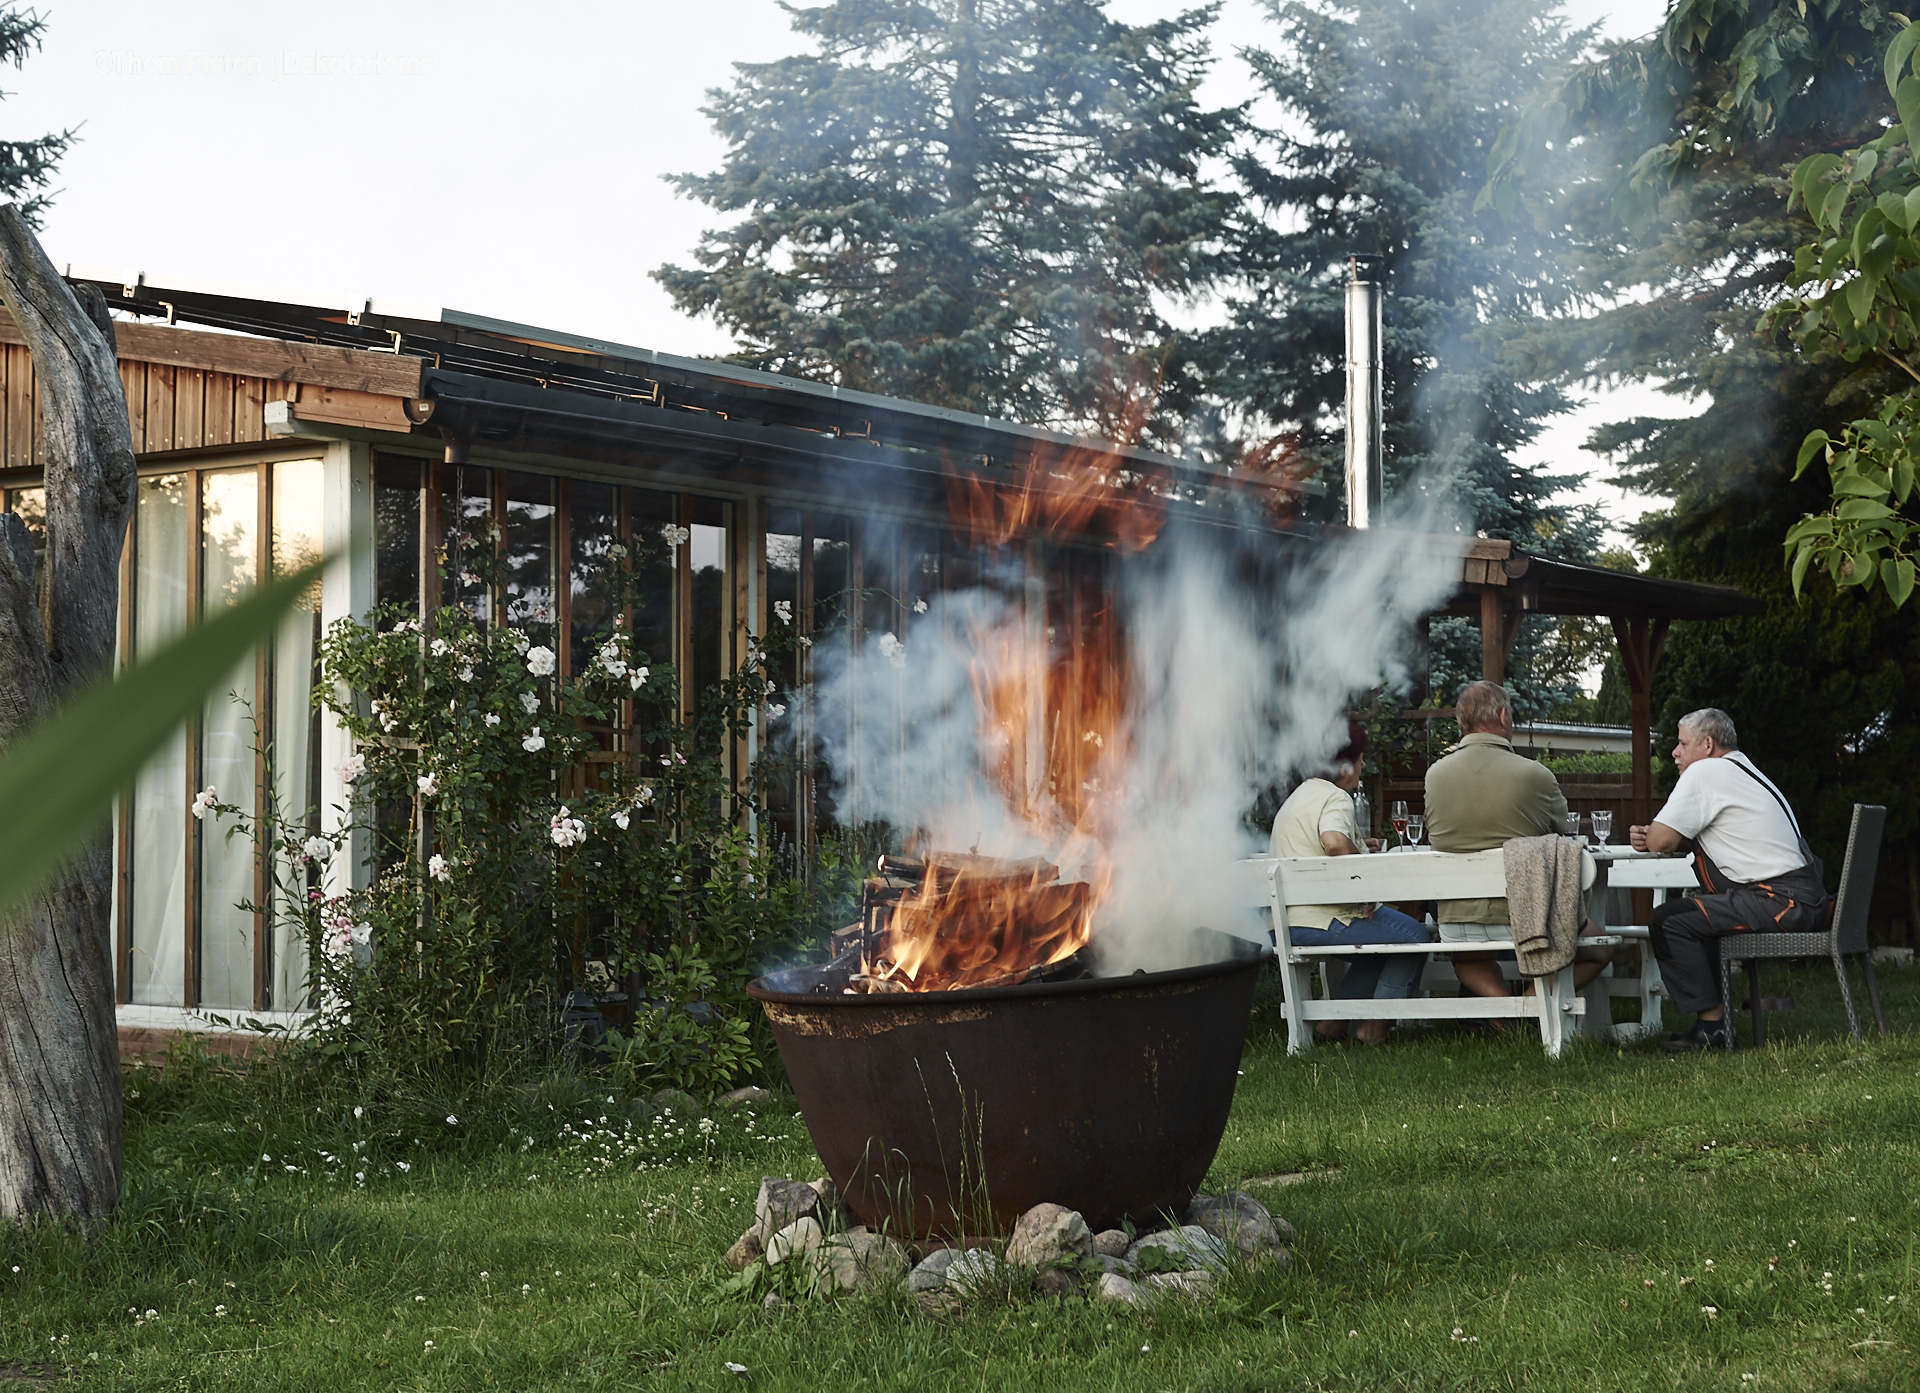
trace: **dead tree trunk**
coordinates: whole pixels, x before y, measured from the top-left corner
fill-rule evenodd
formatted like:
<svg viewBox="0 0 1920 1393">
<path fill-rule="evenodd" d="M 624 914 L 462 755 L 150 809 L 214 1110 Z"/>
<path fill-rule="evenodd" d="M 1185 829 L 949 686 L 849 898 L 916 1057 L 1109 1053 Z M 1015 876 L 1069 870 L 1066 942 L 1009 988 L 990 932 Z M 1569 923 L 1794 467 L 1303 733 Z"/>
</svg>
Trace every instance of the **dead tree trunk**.
<svg viewBox="0 0 1920 1393">
<path fill-rule="evenodd" d="M 47 580 L 44 622 L 35 592 L 33 546 L 19 517 L 0 513 L 0 751 L 80 683 L 107 674 L 115 645 L 120 557 L 133 506 L 136 467 L 111 323 L 98 291 L 88 291 L 86 308 L 60 277 L 13 205 L 0 206 L 0 293 L 30 347 L 43 409 L 46 468 Z M 43 1215 L 90 1224 L 111 1212 L 121 1187 L 123 1117 L 110 943 L 111 851 L 104 829 L 31 902 L 0 921 L 0 1220 Z"/>
</svg>

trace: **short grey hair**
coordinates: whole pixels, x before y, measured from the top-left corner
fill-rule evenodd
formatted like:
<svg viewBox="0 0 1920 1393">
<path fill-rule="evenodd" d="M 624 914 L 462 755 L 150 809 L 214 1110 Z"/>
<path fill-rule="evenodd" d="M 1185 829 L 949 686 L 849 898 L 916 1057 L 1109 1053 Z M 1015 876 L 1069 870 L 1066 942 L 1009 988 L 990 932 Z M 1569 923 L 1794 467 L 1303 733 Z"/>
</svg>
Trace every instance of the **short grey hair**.
<svg viewBox="0 0 1920 1393">
<path fill-rule="evenodd" d="M 1715 745 L 1730 751 L 1737 751 L 1739 747 L 1737 733 L 1731 717 L 1723 710 L 1716 708 L 1703 708 L 1684 715 L 1678 723 L 1681 733 L 1690 732 L 1697 736 L 1704 736 L 1712 740 Z"/>
<path fill-rule="evenodd" d="M 1498 727 L 1501 712 L 1511 710 L 1510 698 L 1504 687 L 1490 681 L 1482 680 L 1470 683 L 1462 689 L 1456 701 L 1456 717 L 1463 734 Z"/>
</svg>

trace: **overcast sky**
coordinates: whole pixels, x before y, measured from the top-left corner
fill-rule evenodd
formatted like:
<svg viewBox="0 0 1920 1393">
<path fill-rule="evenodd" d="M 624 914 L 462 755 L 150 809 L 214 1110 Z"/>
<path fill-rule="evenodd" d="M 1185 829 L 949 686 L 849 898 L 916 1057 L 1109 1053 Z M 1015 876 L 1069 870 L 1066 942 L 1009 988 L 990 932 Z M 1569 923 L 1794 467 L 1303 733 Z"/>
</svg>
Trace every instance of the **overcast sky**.
<svg viewBox="0 0 1920 1393">
<path fill-rule="evenodd" d="M 468 310 L 687 355 L 725 351 L 730 343 L 714 326 L 679 315 L 647 273 L 668 260 L 687 264 L 707 211 L 675 197 L 662 174 L 715 169 L 724 151 L 698 111 L 706 89 L 728 83 L 731 63 L 773 60 L 800 47 L 774 0 L 503 3 L 330 0 L 325 4 L 228 0 L 52 0 L 45 50 L 6 79 L 5 132 L 15 140 L 77 124 L 83 137 L 65 160 L 43 238 L 56 263 L 208 281 L 342 305 L 372 297 Z M 1271 43 L 1264 7 L 1251 0 L 1228 0 L 1213 40 L 1219 60 L 1205 97 L 1223 104 L 1253 95 L 1236 48 Z M 1644 409 L 1652 394 L 1603 402 L 1561 423 L 1532 453 L 1572 471 L 1594 463 L 1576 448 L 1592 420 Z M 1658 26 L 1664 0 L 1572 0 L 1568 15 L 1626 37 Z M 1645 503 L 1596 484 L 1587 491 L 1617 517 L 1636 516 Z M 1150 0 L 1114 0 L 1115 15 L 1136 22 L 1167 11 Z"/>
</svg>

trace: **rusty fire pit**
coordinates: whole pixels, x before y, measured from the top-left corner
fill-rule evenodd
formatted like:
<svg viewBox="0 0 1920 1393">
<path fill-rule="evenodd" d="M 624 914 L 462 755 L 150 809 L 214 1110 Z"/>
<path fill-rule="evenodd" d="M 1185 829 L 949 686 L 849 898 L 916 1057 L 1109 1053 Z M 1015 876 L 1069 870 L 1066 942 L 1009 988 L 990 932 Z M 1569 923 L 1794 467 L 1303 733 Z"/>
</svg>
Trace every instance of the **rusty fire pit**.
<svg viewBox="0 0 1920 1393">
<path fill-rule="evenodd" d="M 747 990 L 763 1004 L 817 1151 L 849 1206 L 865 1223 L 919 1235 L 1006 1230 L 1030 1206 L 1051 1200 L 1079 1210 L 1095 1230 L 1182 1211 L 1212 1162 L 1228 1118 L 1258 969 L 1272 951 L 1242 939 L 1201 929 L 1197 954 L 1213 961 L 1179 970 L 957 991 L 846 995 L 852 961 L 780 971 L 755 980 Z"/>
</svg>

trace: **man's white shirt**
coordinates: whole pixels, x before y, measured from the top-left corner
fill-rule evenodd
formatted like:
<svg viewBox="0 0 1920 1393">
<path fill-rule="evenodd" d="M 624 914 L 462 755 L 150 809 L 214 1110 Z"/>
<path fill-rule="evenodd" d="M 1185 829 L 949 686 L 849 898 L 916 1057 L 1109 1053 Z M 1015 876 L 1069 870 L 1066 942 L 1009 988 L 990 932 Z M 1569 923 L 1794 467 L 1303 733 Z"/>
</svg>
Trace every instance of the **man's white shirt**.
<svg viewBox="0 0 1920 1393">
<path fill-rule="evenodd" d="M 1655 820 L 1696 843 L 1711 861 L 1733 882 L 1750 883 L 1780 876 L 1805 865 L 1798 834 L 1764 775 L 1740 752 L 1697 760 L 1682 771 L 1674 788 Z M 1752 774 L 1734 766 L 1736 761 Z"/>
</svg>

